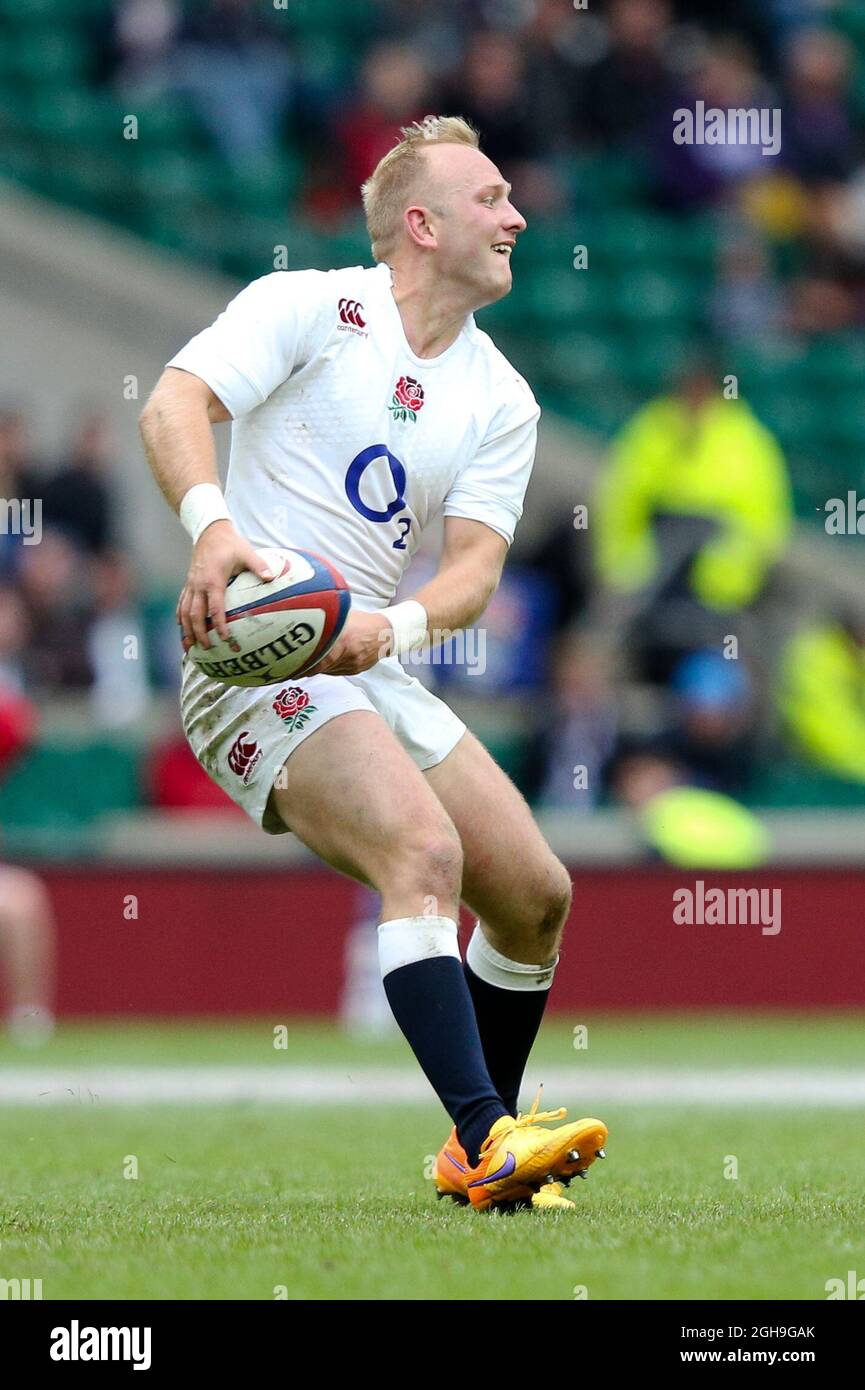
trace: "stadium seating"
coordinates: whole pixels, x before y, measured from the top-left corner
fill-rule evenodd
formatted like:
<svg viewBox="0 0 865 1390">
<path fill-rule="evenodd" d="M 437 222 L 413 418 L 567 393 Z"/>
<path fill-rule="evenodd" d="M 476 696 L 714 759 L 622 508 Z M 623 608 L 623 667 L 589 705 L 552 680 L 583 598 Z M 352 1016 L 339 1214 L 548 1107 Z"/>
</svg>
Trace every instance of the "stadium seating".
<svg viewBox="0 0 865 1390">
<path fill-rule="evenodd" d="M 44 740 L 19 762 L 0 787 L 0 823 L 21 828 L 40 827 L 62 832 L 87 825 L 103 814 L 132 808 L 140 803 L 139 766 L 142 751 L 135 742 L 122 738 L 116 740 L 88 739 L 73 748 L 65 737 L 57 742 Z"/>
</svg>

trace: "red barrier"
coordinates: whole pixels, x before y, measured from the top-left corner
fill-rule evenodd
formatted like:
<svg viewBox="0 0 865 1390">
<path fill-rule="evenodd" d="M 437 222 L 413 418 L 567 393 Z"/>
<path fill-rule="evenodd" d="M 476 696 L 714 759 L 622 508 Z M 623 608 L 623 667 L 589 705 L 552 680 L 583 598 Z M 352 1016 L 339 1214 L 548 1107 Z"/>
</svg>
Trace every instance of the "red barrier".
<svg viewBox="0 0 865 1390">
<path fill-rule="evenodd" d="M 66 1014 L 331 1013 L 336 1007 L 342 978 L 345 935 L 357 905 L 354 885 L 327 871 L 104 870 L 55 868 L 44 872 L 60 921 L 59 1011 Z M 865 873 L 848 871 L 766 872 L 759 875 L 682 874 L 663 869 L 575 871 L 574 906 L 555 986 L 554 1008 L 858 1007 L 865 1003 Z M 675 890 L 693 888 L 698 877 L 708 888 L 754 888 L 780 891 L 780 932 L 765 935 L 761 924 L 687 925 L 673 920 Z"/>
</svg>

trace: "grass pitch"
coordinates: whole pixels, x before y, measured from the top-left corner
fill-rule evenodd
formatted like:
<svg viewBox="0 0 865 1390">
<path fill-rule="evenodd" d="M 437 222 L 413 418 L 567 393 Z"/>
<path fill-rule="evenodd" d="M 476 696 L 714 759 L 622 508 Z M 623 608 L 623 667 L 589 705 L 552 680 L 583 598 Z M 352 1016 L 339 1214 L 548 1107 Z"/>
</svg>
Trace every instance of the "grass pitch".
<svg viewBox="0 0 865 1390">
<path fill-rule="evenodd" d="M 609 1159 L 570 1189 L 578 1211 L 481 1215 L 435 1199 L 429 1164 L 449 1125 L 436 1106 L 344 1105 L 333 1110 L 297 1105 L 104 1106 L 83 1093 L 66 1105 L 9 1106 L 0 1110 L 0 1279 L 42 1279 L 43 1298 L 564 1300 L 643 1299 L 824 1299 L 826 1280 L 865 1270 L 865 1197 L 862 1180 L 863 1118 L 854 1108 L 797 1110 L 749 1105 L 714 1107 L 710 1093 L 698 1106 L 607 1106 L 600 1113 L 610 1126 Z M 412 1065 L 401 1040 L 348 1041 L 330 1026 L 290 1025 L 287 1050 L 274 1050 L 270 1021 L 239 1026 L 67 1026 L 47 1049 L 28 1054 L 0 1045 L 0 1069 L 109 1065 L 328 1065 L 357 1074 L 370 1064 Z M 758 1019 L 599 1019 L 591 1027 L 592 1064 L 747 1068 L 771 1065 L 851 1067 L 861 1063 L 865 1024 L 856 1018 Z M 545 1029 L 533 1059 L 560 1064 L 574 1058 L 570 1029 L 552 1021 Z"/>
</svg>

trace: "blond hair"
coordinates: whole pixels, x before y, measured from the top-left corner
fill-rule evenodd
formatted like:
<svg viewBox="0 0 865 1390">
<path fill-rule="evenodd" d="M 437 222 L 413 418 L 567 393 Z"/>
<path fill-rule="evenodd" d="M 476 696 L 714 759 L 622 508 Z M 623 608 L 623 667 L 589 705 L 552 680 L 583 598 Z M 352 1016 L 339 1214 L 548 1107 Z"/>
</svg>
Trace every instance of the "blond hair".
<svg viewBox="0 0 865 1390">
<path fill-rule="evenodd" d="M 401 139 L 379 162 L 372 174 L 362 186 L 361 192 L 374 259 L 381 262 L 392 251 L 400 225 L 402 215 L 412 189 L 424 169 L 423 150 L 430 145 L 457 144 L 479 147 L 479 133 L 461 116 L 430 116 L 401 129 Z"/>
</svg>

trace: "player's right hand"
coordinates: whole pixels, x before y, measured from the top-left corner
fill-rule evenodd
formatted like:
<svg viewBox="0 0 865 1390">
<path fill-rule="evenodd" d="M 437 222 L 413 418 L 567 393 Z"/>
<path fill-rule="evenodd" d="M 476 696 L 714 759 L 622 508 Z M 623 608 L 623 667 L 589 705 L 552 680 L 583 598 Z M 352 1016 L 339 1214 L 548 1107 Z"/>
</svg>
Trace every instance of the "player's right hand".
<svg viewBox="0 0 865 1390">
<path fill-rule="evenodd" d="M 239 535 L 230 521 L 220 520 L 212 523 L 202 532 L 193 548 L 191 563 L 185 586 L 180 595 L 176 611 L 177 619 L 182 629 L 184 650 L 195 642 L 208 650 L 210 646 L 207 625 L 208 616 L 221 639 L 228 641 L 230 635 L 225 616 L 225 590 L 229 579 L 244 570 L 250 570 L 266 581 L 274 577 L 270 567 L 249 542 Z"/>
</svg>

